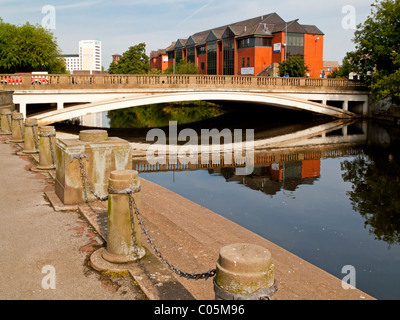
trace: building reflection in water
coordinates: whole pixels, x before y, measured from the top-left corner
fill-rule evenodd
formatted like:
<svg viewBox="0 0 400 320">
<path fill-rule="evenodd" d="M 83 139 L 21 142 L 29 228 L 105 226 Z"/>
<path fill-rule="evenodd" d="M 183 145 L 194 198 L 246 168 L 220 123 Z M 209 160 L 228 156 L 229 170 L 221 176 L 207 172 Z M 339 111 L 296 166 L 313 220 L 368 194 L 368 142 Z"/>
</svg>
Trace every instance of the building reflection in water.
<svg viewBox="0 0 400 320">
<path fill-rule="evenodd" d="M 242 184 L 251 189 L 264 192 L 265 194 L 274 195 L 278 193 L 281 189 L 289 191 L 295 191 L 299 185 L 312 185 L 321 176 L 321 159 L 315 160 L 306 160 L 300 161 L 278 162 L 268 165 L 255 167 L 252 175 L 246 176 L 235 176 L 235 168 L 231 167 L 226 168 L 209 169 L 208 171 L 210 174 L 223 176 L 227 182 L 236 182 Z"/>
</svg>

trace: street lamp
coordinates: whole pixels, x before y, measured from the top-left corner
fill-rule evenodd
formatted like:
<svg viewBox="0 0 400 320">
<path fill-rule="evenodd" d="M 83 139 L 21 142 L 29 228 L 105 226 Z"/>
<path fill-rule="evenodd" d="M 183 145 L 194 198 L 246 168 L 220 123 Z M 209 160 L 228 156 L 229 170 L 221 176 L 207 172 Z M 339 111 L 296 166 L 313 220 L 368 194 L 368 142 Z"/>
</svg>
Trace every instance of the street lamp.
<svg viewBox="0 0 400 320">
<path fill-rule="evenodd" d="M 285 77 L 286 75 L 286 68 L 287 52 L 287 41 L 288 35 L 287 37 L 288 24 L 289 23 L 285 22 L 285 41 L 284 48 L 285 46 L 284 52 L 285 68 Z M 297 19 L 292 22 L 292 23 L 294 22 L 298 22 L 299 19 Z"/>
</svg>

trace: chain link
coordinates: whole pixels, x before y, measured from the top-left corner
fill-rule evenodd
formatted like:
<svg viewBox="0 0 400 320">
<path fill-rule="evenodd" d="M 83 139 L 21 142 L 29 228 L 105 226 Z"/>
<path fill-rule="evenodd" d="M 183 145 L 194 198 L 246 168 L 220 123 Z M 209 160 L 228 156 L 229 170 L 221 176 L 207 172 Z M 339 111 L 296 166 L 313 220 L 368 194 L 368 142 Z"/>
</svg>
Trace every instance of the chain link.
<svg viewBox="0 0 400 320">
<path fill-rule="evenodd" d="M 85 195 L 85 201 L 88 202 L 88 200 L 86 186 L 87 184 L 87 186 L 96 199 L 103 202 L 108 200 L 108 195 L 103 197 L 99 196 L 94 190 L 88 178 L 83 161 L 83 157 L 79 157 L 79 161 L 81 177 L 83 190 Z"/>
<path fill-rule="evenodd" d="M 129 195 L 130 198 L 131 220 L 133 220 L 133 213 L 135 214 L 139 222 L 142 232 L 145 236 L 147 241 L 152 249 L 160 260 L 164 264 L 173 272 L 179 276 L 185 278 L 189 280 L 197 280 L 204 279 L 206 280 L 210 278 L 215 276 L 216 272 L 216 269 L 213 269 L 206 272 L 200 273 L 191 273 L 185 272 L 181 270 L 175 266 L 164 257 L 161 252 L 157 247 L 154 240 L 151 236 L 148 229 L 145 226 L 144 221 L 138 209 L 132 192 L 130 192 Z"/>
<path fill-rule="evenodd" d="M 185 278 L 189 280 L 197 280 L 204 279 L 206 280 L 216 275 L 216 269 L 213 269 L 206 272 L 200 273 L 191 273 L 185 272 L 179 269 L 166 259 L 156 245 L 154 240 L 151 236 L 148 229 L 145 226 L 142 216 L 137 207 L 136 202 L 134 198 L 134 194 L 137 190 L 126 189 L 121 191 L 109 190 L 109 194 L 116 194 L 125 195 L 129 196 L 130 219 L 132 234 L 132 240 L 135 245 L 137 243 L 135 233 L 135 215 L 137 219 L 142 232 L 145 236 L 147 241 L 152 249 L 160 260 L 164 264 L 173 272 L 179 276 Z M 88 201 L 87 195 L 86 186 L 87 185 L 90 191 L 98 200 L 103 201 L 107 201 L 109 198 L 109 196 L 101 197 L 96 194 L 87 176 L 83 161 L 84 156 L 79 156 L 79 161 L 81 177 L 83 189 L 85 194 L 86 202 Z"/>
<path fill-rule="evenodd" d="M 23 141 L 24 139 L 25 133 L 22 126 L 21 121 L 24 119 L 22 118 L 13 118 L 18 121 L 18 124 L 19 126 L 22 139 Z"/>
<path fill-rule="evenodd" d="M 39 151 L 40 145 L 38 139 L 37 135 L 36 137 L 35 126 L 30 127 L 32 128 L 32 132 L 34 140 L 35 146 L 37 151 Z"/>
<path fill-rule="evenodd" d="M 35 131 L 35 127 L 39 127 L 38 126 L 37 124 L 29 124 L 25 123 L 25 127 L 31 127 L 33 137 L 35 145 L 37 152 L 39 149 L 39 143 L 38 138 Z"/>
<path fill-rule="evenodd" d="M 49 139 L 49 143 L 51 154 L 52 160 L 52 164 L 55 165 L 55 153 L 52 141 L 52 137 L 54 137 L 57 135 L 53 134 L 46 134 L 42 133 L 38 135 L 40 136 L 38 137 L 48 137 Z"/>
<path fill-rule="evenodd" d="M 9 130 L 12 131 L 11 116 L 12 118 L 11 112 L 10 114 L 6 114 L 6 118 L 9 126 Z"/>
</svg>

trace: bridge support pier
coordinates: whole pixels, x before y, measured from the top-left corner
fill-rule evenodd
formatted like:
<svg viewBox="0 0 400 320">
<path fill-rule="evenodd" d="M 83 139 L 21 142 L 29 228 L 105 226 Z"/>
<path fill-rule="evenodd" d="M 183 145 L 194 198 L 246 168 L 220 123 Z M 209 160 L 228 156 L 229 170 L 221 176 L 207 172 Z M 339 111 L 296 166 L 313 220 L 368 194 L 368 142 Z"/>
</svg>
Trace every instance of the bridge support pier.
<svg viewBox="0 0 400 320">
<path fill-rule="evenodd" d="M 19 105 L 19 112 L 24 116 L 22 117 L 26 118 L 27 112 L 27 104 L 25 102 L 21 102 Z"/>
</svg>

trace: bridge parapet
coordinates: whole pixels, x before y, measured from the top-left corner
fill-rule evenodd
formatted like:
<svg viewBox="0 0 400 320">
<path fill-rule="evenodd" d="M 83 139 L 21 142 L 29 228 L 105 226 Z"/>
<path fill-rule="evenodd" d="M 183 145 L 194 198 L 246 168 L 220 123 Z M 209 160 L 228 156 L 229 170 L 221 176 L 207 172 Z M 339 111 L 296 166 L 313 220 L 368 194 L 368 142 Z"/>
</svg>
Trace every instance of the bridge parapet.
<svg viewBox="0 0 400 320">
<path fill-rule="evenodd" d="M 152 89 L 156 88 L 169 89 L 192 89 L 197 88 L 202 89 L 206 88 L 211 89 L 244 89 L 265 91 L 266 90 L 273 90 L 292 91 L 296 90 L 339 91 L 362 91 L 363 89 L 359 82 L 343 79 L 322 79 L 300 78 L 261 77 L 243 76 L 223 76 L 201 75 L 46 75 L 39 78 L 33 78 L 28 74 L 26 75 L 0 75 L 0 90 L 29 90 L 74 89 L 92 89 L 96 90 L 107 89 Z"/>
</svg>

